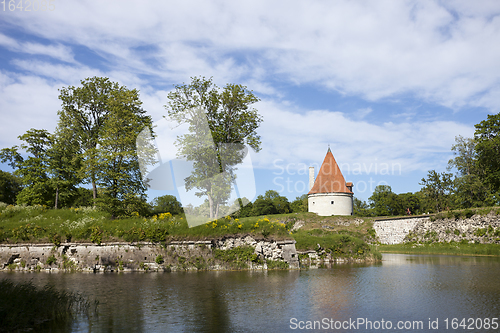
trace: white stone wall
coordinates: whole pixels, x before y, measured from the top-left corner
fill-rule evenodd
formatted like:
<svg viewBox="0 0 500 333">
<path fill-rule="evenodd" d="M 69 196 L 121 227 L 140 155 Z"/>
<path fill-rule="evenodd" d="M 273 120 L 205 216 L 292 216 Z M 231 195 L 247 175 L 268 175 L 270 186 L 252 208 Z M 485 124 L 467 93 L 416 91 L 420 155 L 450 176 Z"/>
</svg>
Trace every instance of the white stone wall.
<svg viewBox="0 0 500 333">
<path fill-rule="evenodd" d="M 419 222 L 429 221 L 429 217 L 425 217 L 421 218 L 395 219 L 388 220 L 378 221 L 373 222 L 373 227 L 375 230 L 379 240 L 383 244 L 397 244 L 402 243 L 404 239 L 409 232 L 414 230 L 414 229 Z"/>
<path fill-rule="evenodd" d="M 353 195 L 348 193 L 317 193 L 315 194 L 310 194 L 308 197 L 308 211 L 316 213 L 320 216 L 343 215 L 352 215 L 353 209 Z"/>
</svg>

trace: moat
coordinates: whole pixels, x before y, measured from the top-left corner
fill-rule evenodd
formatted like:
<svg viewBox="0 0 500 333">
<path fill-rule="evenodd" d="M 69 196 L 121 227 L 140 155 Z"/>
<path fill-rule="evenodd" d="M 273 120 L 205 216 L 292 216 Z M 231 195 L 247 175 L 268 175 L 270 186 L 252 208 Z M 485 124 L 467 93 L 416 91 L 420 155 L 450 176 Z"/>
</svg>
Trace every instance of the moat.
<svg viewBox="0 0 500 333">
<path fill-rule="evenodd" d="M 500 303 L 500 257 L 468 257 L 450 256 L 383 254 L 383 262 L 372 264 L 351 264 L 337 265 L 329 269 L 266 271 L 223 271 L 148 273 L 38 273 L 2 272 L 0 277 L 18 281 L 32 280 L 37 285 L 52 284 L 61 289 L 80 292 L 99 301 L 98 316 L 91 319 L 79 318 L 72 328 L 72 332 L 259 332 L 267 331 L 287 332 L 316 323 L 322 325 L 360 320 L 371 321 L 372 329 L 361 325 L 358 331 L 382 331 L 374 328 L 384 320 L 384 326 L 390 322 L 396 332 L 415 331 L 405 326 L 423 324 L 423 331 L 429 331 L 429 321 L 433 323 L 438 319 L 439 331 L 445 330 L 446 319 L 451 330 L 451 319 L 474 318 L 491 319 L 499 317 Z M 395 328 L 400 320 L 402 329 Z M 352 327 L 340 331 L 354 331 Z"/>
</svg>

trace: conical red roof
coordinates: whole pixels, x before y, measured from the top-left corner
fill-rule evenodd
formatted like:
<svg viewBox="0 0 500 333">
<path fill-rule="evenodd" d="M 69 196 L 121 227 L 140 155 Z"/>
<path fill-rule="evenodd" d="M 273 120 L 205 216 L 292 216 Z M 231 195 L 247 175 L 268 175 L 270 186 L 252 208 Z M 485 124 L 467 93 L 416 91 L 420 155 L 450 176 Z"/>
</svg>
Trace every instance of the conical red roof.
<svg viewBox="0 0 500 333">
<path fill-rule="evenodd" d="M 313 186 L 308 194 L 321 193 L 353 193 L 347 188 L 345 180 L 335 159 L 329 148 L 328 151 L 322 164 Z"/>
</svg>

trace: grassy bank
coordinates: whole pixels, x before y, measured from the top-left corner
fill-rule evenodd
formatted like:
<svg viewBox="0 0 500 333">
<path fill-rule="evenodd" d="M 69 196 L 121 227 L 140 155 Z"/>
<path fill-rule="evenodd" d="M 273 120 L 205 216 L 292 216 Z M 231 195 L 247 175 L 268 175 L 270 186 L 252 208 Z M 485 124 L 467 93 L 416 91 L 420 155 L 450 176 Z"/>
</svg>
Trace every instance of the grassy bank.
<svg viewBox="0 0 500 333">
<path fill-rule="evenodd" d="M 99 244 L 103 242 L 122 241 L 131 242 L 144 241 L 159 242 L 171 239 L 194 239 L 213 238 L 228 235 L 241 235 L 250 234 L 258 237 L 291 238 L 290 232 L 297 221 L 301 223 L 301 231 L 306 230 L 320 229 L 326 233 L 347 235 L 362 239 L 374 237 L 374 232 L 370 224 L 358 219 L 361 223 L 348 225 L 356 218 L 350 217 L 320 217 L 312 213 L 296 213 L 254 217 L 239 218 L 226 217 L 190 228 L 183 215 L 172 216 L 169 212 L 149 217 L 138 216 L 126 218 L 112 219 L 109 214 L 90 207 L 62 209 L 56 210 L 40 206 L 16 206 L 0 203 L 0 242 L 7 243 L 21 243 L 25 242 L 42 243 L 50 242 L 58 245 L 67 241 L 76 242 L 93 242 Z"/>
<path fill-rule="evenodd" d="M 350 235 L 346 232 L 339 232 L 339 233 L 317 229 L 312 229 L 310 230 L 300 230 L 294 233 L 293 236 L 296 241 L 296 249 L 300 251 L 309 250 L 314 250 L 324 254 L 328 254 L 333 258 L 347 258 L 362 259 L 372 255 L 377 259 L 381 259 L 381 254 L 375 251 L 361 238 Z"/>
<path fill-rule="evenodd" d="M 137 217 L 113 219 L 107 213 L 91 208 L 50 209 L 40 206 L 9 206 L 0 203 L 0 242 L 7 243 L 19 243 L 24 242 L 43 243 L 50 242 L 56 245 L 67 241 L 76 242 L 92 242 L 98 244 L 105 242 L 121 241 L 132 242 L 144 241 L 159 242 L 177 239 L 195 239 L 212 238 L 227 235 L 250 234 L 262 237 L 275 237 L 280 238 L 289 237 L 289 230 L 293 224 L 293 221 L 283 223 L 279 218 L 255 217 L 240 220 L 228 217 L 190 228 L 182 215 L 172 216 L 169 212 L 149 217 Z"/>
<path fill-rule="evenodd" d="M 0 281 L 0 332 L 13 332 L 54 328 L 54 329 L 69 328 L 73 320 L 77 314 L 90 315 L 91 310 L 95 310 L 88 301 L 79 295 L 71 293 L 58 291 L 51 286 L 46 286 L 42 288 L 38 288 L 30 282 L 15 284 L 11 281 L 5 279 Z"/>
<path fill-rule="evenodd" d="M 449 243 L 438 243 L 424 244 L 410 243 L 390 245 L 379 245 L 375 246 L 377 250 L 383 253 L 393 253 L 416 254 L 433 254 L 456 255 L 477 255 L 500 256 L 500 244 L 475 244 L 451 242 Z"/>
<path fill-rule="evenodd" d="M 53 209 L 40 206 L 13 206 L 0 203 L 0 242 L 5 244 L 26 243 L 52 243 L 57 246 L 67 242 L 92 242 L 98 244 L 110 242 L 150 242 L 157 243 L 175 240 L 189 240 L 210 239 L 228 236 L 239 236 L 250 235 L 258 239 L 266 238 L 275 239 L 295 239 L 297 250 L 312 250 L 335 257 L 350 258 L 364 258 L 374 254 L 366 242 L 374 240 L 375 234 L 370 219 L 362 219 L 349 216 L 320 217 L 313 213 L 297 213 L 241 218 L 226 217 L 190 228 L 183 215 L 172 216 L 169 212 L 148 217 L 141 216 L 113 219 L 106 213 L 89 207 L 85 208 Z M 300 230 L 294 230 L 293 226 L 300 226 Z"/>
</svg>

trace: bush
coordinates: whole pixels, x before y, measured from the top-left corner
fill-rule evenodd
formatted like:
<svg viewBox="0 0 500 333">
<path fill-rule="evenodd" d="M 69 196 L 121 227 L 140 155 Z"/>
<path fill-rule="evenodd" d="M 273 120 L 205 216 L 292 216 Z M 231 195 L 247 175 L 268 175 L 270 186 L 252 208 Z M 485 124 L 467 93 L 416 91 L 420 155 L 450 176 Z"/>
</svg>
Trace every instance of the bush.
<svg viewBox="0 0 500 333">
<path fill-rule="evenodd" d="M 155 260 L 156 263 L 159 264 L 159 265 L 164 263 L 164 259 L 162 255 L 158 255 Z"/>
<path fill-rule="evenodd" d="M 62 328 L 67 328 L 76 314 L 80 313 L 89 316 L 91 311 L 91 303 L 80 295 L 63 291 L 58 291 L 52 286 L 48 285 L 42 288 L 38 288 L 30 282 L 16 284 L 5 279 L 0 282 L 0 304 L 2 304 L 0 312 L 0 318 L 1 326 L 0 331 L 5 332 L 38 331 L 40 325 L 50 323 L 52 328 L 56 328 L 53 324 L 57 325 L 57 331 Z"/>
<path fill-rule="evenodd" d="M 52 256 L 49 256 L 46 262 L 47 265 L 51 265 L 56 263 L 57 261 L 55 256 L 54 255 L 50 255 Z"/>
</svg>

